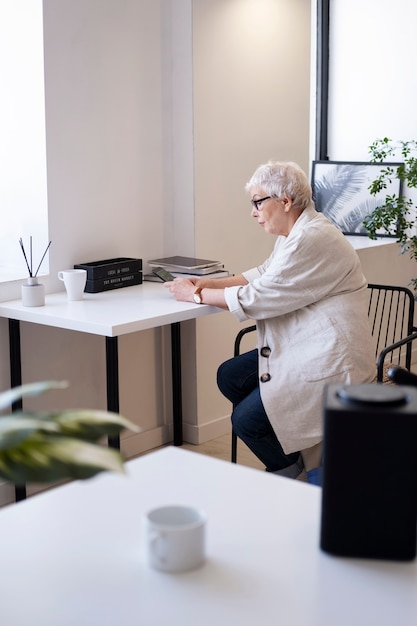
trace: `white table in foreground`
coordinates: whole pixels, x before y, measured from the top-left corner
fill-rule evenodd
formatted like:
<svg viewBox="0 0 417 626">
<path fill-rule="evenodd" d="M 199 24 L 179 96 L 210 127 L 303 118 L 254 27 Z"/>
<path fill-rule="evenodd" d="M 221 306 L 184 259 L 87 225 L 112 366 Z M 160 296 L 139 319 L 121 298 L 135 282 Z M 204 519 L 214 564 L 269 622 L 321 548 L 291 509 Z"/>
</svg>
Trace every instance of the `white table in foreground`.
<svg viewBox="0 0 417 626">
<path fill-rule="evenodd" d="M 336 558 L 319 551 L 319 537 L 321 489 L 177 448 L 170 447 L 127 463 L 128 476 L 102 475 L 89 481 L 73 483 L 0 510 L 0 544 L 2 579 L 0 587 L 0 615 L 3 626 L 249 626 L 270 624 L 301 626 L 415 626 L 417 622 L 417 564 Z M 151 507 L 176 502 L 204 508 L 208 516 L 207 562 L 202 569 L 183 574 L 166 574 L 149 569 L 144 556 L 142 516 Z"/>
</svg>

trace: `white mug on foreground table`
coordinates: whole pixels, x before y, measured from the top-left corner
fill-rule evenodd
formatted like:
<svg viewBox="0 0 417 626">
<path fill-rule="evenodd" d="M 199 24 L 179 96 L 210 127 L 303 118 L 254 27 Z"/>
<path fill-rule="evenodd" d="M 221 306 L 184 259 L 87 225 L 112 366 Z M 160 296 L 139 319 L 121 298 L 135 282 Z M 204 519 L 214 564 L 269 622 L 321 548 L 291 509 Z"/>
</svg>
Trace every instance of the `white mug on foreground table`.
<svg viewBox="0 0 417 626">
<path fill-rule="evenodd" d="M 67 269 L 69 270 L 58 271 L 58 278 L 63 281 L 66 289 L 69 301 L 75 301 L 82 300 L 87 278 L 87 271 L 83 269 Z"/>
<path fill-rule="evenodd" d="M 198 568 L 205 562 L 205 537 L 206 515 L 197 509 L 186 506 L 172 505 L 160 507 L 148 512 L 145 519 L 146 527 L 146 545 L 149 564 L 155 569 L 167 572 L 182 572 Z"/>
</svg>

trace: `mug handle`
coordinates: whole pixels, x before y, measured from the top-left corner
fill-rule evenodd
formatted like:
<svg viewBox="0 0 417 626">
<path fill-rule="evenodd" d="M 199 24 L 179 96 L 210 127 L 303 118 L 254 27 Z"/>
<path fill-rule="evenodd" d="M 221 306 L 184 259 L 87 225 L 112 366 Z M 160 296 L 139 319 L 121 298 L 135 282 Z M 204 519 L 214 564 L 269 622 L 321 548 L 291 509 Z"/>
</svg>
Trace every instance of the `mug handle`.
<svg viewBox="0 0 417 626">
<path fill-rule="evenodd" d="M 150 538 L 150 545 L 151 551 L 154 557 L 158 562 L 162 565 L 166 563 L 166 538 L 164 533 L 154 532 Z"/>
<path fill-rule="evenodd" d="M 59 271 L 58 274 L 58 276 L 59 280 L 64 281 L 63 271 Z"/>
</svg>

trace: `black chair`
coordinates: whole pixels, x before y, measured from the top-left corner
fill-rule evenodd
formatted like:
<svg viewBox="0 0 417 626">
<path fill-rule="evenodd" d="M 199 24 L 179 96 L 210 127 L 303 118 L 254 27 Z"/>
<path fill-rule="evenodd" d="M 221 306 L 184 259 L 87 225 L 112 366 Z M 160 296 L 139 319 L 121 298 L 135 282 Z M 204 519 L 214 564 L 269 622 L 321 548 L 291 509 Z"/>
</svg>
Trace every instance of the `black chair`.
<svg viewBox="0 0 417 626">
<path fill-rule="evenodd" d="M 413 293 L 406 287 L 382 285 L 378 284 L 368 284 L 369 295 L 368 316 L 371 326 L 372 335 L 376 346 L 375 355 L 377 364 L 376 373 L 376 382 L 383 383 L 388 383 L 392 382 L 388 374 L 389 367 L 399 366 L 409 371 L 411 367 L 412 343 L 417 337 L 417 328 L 414 324 L 414 312 L 415 302 Z M 245 335 L 256 330 L 256 326 L 252 325 L 241 330 L 236 336 L 234 346 L 234 357 L 240 354 L 242 340 Z M 232 431 L 231 460 L 235 464 L 237 460 L 237 435 Z"/>
<path fill-rule="evenodd" d="M 369 298 L 368 315 L 371 325 L 372 334 L 376 342 L 377 374 L 377 382 L 388 382 L 387 369 L 394 365 L 401 366 L 409 371 L 411 367 L 412 343 L 417 337 L 417 329 L 414 325 L 414 315 L 415 301 L 413 293 L 405 287 L 372 284 L 368 284 Z"/>
<path fill-rule="evenodd" d="M 240 354 L 241 344 L 242 340 L 246 334 L 256 331 L 256 325 L 251 325 L 240 330 L 236 336 L 234 344 L 234 356 L 238 356 Z M 232 462 L 236 464 L 237 458 L 237 436 L 232 429 L 231 458 Z"/>
</svg>

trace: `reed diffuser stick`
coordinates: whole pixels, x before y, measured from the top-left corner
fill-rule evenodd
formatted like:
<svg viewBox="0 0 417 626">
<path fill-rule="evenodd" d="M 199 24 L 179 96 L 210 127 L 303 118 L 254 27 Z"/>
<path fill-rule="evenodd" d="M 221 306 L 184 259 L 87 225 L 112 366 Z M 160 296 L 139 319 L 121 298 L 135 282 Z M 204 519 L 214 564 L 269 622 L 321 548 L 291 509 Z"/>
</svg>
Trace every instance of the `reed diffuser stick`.
<svg viewBox="0 0 417 626">
<path fill-rule="evenodd" d="M 30 278 L 31 277 L 32 277 L 31 269 L 28 262 L 22 238 L 20 238 L 19 241 L 23 254 L 28 270 Z"/>
<path fill-rule="evenodd" d="M 40 262 L 36 271 L 34 275 L 36 277 L 40 268 L 41 265 L 49 248 L 51 244 L 51 242 L 50 240 L 44 252 Z"/>
<path fill-rule="evenodd" d="M 19 239 L 19 243 L 21 247 L 22 251 L 26 264 L 29 273 L 29 277 L 37 277 L 38 272 L 51 244 L 50 240 L 41 258 L 40 262 L 34 275 L 33 276 L 32 253 L 32 236 L 30 236 L 30 264 L 28 261 L 23 242 L 22 238 Z"/>
</svg>

